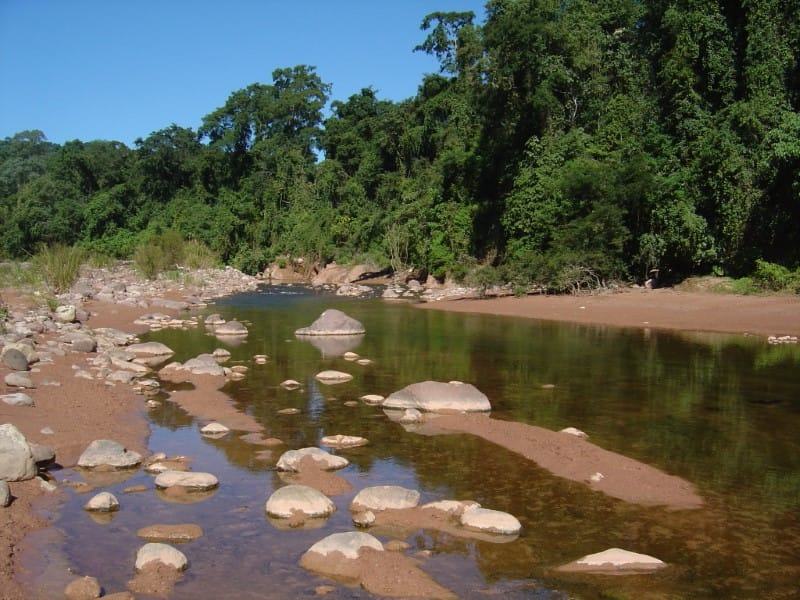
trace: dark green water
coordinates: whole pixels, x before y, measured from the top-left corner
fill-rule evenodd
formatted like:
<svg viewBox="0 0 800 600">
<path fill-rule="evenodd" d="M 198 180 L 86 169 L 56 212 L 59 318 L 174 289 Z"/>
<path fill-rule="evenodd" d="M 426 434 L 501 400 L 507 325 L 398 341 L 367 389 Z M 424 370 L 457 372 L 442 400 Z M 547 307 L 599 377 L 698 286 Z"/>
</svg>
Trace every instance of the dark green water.
<svg viewBox="0 0 800 600">
<path fill-rule="evenodd" d="M 352 464 L 339 474 L 352 483 L 354 492 L 332 498 L 339 509 L 320 530 L 278 531 L 265 519 L 264 502 L 282 482 L 271 468 L 281 451 L 265 462 L 254 455 L 265 448 L 246 444 L 235 435 L 213 441 L 200 437 L 196 421 L 171 401 L 149 412 L 152 423 L 151 450 L 192 456 L 194 470 L 216 473 L 222 485 L 212 497 L 196 504 L 169 504 L 152 492 L 125 496 L 120 489 L 153 480 L 143 472 L 107 489 L 117 494 L 123 508 L 108 525 L 95 524 L 80 508 L 88 497 L 71 493 L 57 525 L 66 532 L 66 553 L 77 572 L 96 575 L 110 590 L 120 590 L 132 575 L 138 528 L 148 524 L 194 522 L 203 526 L 206 536 L 182 547 L 192 566 L 173 593 L 174 598 L 313 598 L 315 586 L 328 582 L 298 568 L 297 559 L 310 545 L 330 533 L 353 530 L 347 508 L 355 492 L 366 486 L 392 483 L 419 489 L 425 501 L 447 498 L 470 499 L 517 516 L 524 526 L 522 537 L 507 545 L 464 540 L 429 531 L 413 532 L 405 538 L 416 550 L 433 550 L 422 568 L 461 597 L 558 598 L 797 598 L 800 570 L 800 349 L 746 337 L 652 332 L 418 310 L 410 306 L 303 294 L 286 295 L 273 288 L 231 298 L 208 310 L 248 321 L 250 334 L 227 364 L 248 364 L 248 377 L 223 388 L 237 403 L 290 449 L 317 444 L 321 436 L 340 433 L 368 437 L 370 446 L 342 452 Z M 708 504 L 701 510 L 675 512 L 626 504 L 552 475 L 506 450 L 468 435 L 425 437 L 409 433 L 384 417 L 379 407 L 343 405 L 368 393 L 387 394 L 407 384 L 427 379 L 471 381 L 491 398 L 495 418 L 512 419 L 555 429 L 573 425 L 587 432 L 598 445 L 636 458 L 694 482 Z M 368 367 L 325 356 L 311 344 L 294 338 L 292 331 L 311 322 L 327 307 L 337 307 L 365 323 L 367 334 L 354 350 L 375 362 Z M 613 546 L 654 555 L 671 564 L 669 568 L 649 576 L 607 577 L 554 574 L 552 567 Z M 224 345 L 201 330 L 165 331 L 148 336 L 174 348 L 180 361 Z M 327 367 L 353 373 L 353 382 L 323 387 L 312 376 Z M 363 590 L 340 587 L 328 598 L 368 597 Z M 304 391 L 286 392 L 276 385 L 289 377 L 303 382 Z M 299 416 L 279 416 L 275 411 L 289 406 L 303 409 Z M 262 367 L 251 362 L 253 354 L 269 354 L 271 361 Z"/>
</svg>

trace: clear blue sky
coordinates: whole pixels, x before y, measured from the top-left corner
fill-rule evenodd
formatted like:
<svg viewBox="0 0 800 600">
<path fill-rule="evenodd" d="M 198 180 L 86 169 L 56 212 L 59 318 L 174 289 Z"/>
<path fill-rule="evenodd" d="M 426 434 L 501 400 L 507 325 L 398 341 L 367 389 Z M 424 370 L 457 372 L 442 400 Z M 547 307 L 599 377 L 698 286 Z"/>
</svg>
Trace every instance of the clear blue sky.
<svg viewBox="0 0 800 600">
<path fill-rule="evenodd" d="M 418 27 L 424 15 L 437 10 L 473 10 L 482 20 L 484 0 L 233 0 L 212 2 L 208 0 L 0 0 L 0 139 L 23 129 L 42 129 L 51 141 L 112 139 L 130 143 L 172 123 L 197 128 L 202 116 L 223 104 L 230 92 L 254 82 L 270 82 L 273 68 L 301 64 L 313 64 L 324 81 L 333 84 L 332 98 L 340 100 L 371 84 L 381 97 L 398 100 L 414 95 L 422 74 L 439 70 L 434 59 L 411 49 L 425 37 Z"/>
</svg>

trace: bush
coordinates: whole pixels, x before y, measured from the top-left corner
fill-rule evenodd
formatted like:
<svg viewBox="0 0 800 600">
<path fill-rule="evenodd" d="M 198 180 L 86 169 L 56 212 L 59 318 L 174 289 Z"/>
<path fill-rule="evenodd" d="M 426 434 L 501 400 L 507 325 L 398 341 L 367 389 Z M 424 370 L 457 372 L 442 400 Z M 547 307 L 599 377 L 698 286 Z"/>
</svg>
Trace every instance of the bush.
<svg viewBox="0 0 800 600">
<path fill-rule="evenodd" d="M 795 292 L 800 291 L 800 270 L 792 271 L 785 267 L 780 265 L 762 260 L 756 260 L 756 269 L 751 278 L 760 289 L 771 291 L 791 291 Z"/>
<path fill-rule="evenodd" d="M 144 243 L 137 248 L 133 256 L 135 269 L 144 277 L 148 279 L 154 279 L 166 268 L 166 262 L 164 253 L 162 249 L 158 244 L 152 243 Z"/>
<path fill-rule="evenodd" d="M 61 293 L 67 291 L 78 278 L 81 266 L 85 258 L 85 252 L 79 247 L 59 245 L 43 246 L 33 260 L 35 267 L 41 274 L 48 288 L 54 293 Z"/>
<path fill-rule="evenodd" d="M 195 240 L 191 240 L 184 243 L 182 251 L 183 257 L 183 265 L 191 269 L 205 269 L 214 267 L 220 264 L 219 258 L 216 255 L 209 247 L 202 242 Z"/>
</svg>

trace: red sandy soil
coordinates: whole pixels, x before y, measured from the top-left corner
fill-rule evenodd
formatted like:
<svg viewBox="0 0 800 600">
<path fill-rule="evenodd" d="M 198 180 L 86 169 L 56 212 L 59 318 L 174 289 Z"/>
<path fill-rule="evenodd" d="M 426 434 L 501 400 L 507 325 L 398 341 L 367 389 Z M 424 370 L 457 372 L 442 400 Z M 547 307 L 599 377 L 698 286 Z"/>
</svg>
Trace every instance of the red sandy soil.
<svg viewBox="0 0 800 600">
<path fill-rule="evenodd" d="M 0 402 L 0 423 L 11 422 L 20 429 L 29 441 L 48 445 L 56 450 L 56 462 L 65 467 L 74 466 L 80 454 L 90 442 L 96 439 L 113 439 L 141 453 L 145 453 L 148 427 L 142 411 L 143 399 L 125 385 L 107 386 L 102 381 L 92 381 L 74 377 L 73 363 L 85 367 L 86 354 L 69 354 L 64 357 L 55 356 L 52 364 L 37 364 L 32 367 L 39 371 L 29 373 L 37 388 L 25 392 L 34 399 L 35 407 L 12 407 Z M 15 600 L 29 597 L 14 578 L 14 573 L 19 571 L 20 543 L 28 533 L 48 525 L 47 518 L 37 513 L 37 509 L 45 508 L 39 500 L 58 498 L 59 493 L 47 494 L 41 491 L 37 480 L 9 484 L 15 499 L 10 507 L 0 510 L 0 599 Z M 118 312 L 89 320 L 92 327 L 112 326 L 129 331 L 133 330 L 132 320 L 147 311 L 140 308 L 127 311 L 129 307 L 107 304 L 99 308 L 113 307 Z M 27 306 L 28 298 L 3 291 L 3 299 L 14 307 Z M 1 383 L 8 370 L 0 366 L 0 394 L 17 392 Z M 61 382 L 61 387 L 41 385 L 46 380 Z M 55 433 L 47 436 L 39 432 L 44 427 L 51 427 Z M 98 310 L 98 303 L 91 310 Z"/>
<path fill-rule="evenodd" d="M 657 289 L 653 290 L 633 290 L 610 294 L 578 296 L 528 296 L 520 298 L 510 297 L 474 300 L 450 300 L 416 305 L 424 309 L 521 317 L 547 320 L 632 327 L 773 335 L 800 335 L 800 297 L 784 296 L 759 297 Z"/>
<path fill-rule="evenodd" d="M 703 500 L 698 494 L 691 483 L 633 459 L 604 449 L 576 436 L 522 423 L 493 419 L 486 415 L 445 415 L 431 420 L 423 427 L 431 432 L 467 433 L 475 435 L 514 452 L 536 463 L 557 476 L 586 484 L 592 489 L 631 503 L 652 506 L 662 506 L 672 509 L 695 509 L 703 506 Z M 604 477 L 597 482 L 589 479 L 596 473 L 601 473 Z"/>
</svg>

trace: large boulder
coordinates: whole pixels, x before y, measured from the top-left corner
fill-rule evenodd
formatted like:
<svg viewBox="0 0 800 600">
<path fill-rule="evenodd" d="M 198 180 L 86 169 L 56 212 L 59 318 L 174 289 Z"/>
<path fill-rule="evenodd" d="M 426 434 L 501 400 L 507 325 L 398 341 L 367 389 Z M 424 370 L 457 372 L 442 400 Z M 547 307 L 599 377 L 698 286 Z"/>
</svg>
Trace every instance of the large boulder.
<svg viewBox="0 0 800 600">
<path fill-rule="evenodd" d="M 585 556 L 573 562 L 560 566 L 558 570 L 565 571 L 604 574 L 627 574 L 648 573 L 666 567 L 666 563 L 652 556 L 633 552 L 618 548 L 611 548 L 602 552 Z"/>
<path fill-rule="evenodd" d="M 320 317 L 309 326 L 296 330 L 295 334 L 301 336 L 336 335 L 355 335 L 364 334 L 365 330 L 362 324 L 358 321 L 350 317 L 341 311 L 334 309 L 327 309 L 322 313 Z"/>
<path fill-rule="evenodd" d="M 347 559 L 357 559 L 362 551 L 367 548 L 379 551 L 384 551 L 383 546 L 379 540 L 373 536 L 369 534 L 361 532 L 346 532 L 332 534 L 324 538 L 311 546 L 301 559 L 301 565 L 308 554 L 316 554 L 324 556 L 337 552 Z"/>
<path fill-rule="evenodd" d="M 431 412 L 478 412 L 491 410 L 491 405 L 486 395 L 481 392 L 473 385 L 459 382 L 446 382 L 427 381 L 409 385 L 387 397 L 383 404 L 383 408 L 414 409 Z"/>
<path fill-rule="evenodd" d="M 336 509 L 334 503 L 326 496 L 316 489 L 303 485 L 288 485 L 275 491 L 266 502 L 265 509 L 270 516 L 278 518 L 291 518 L 299 514 L 313 518 L 326 517 L 332 514 Z"/>
<path fill-rule="evenodd" d="M 351 510 L 358 512 L 369 510 L 376 511 L 381 511 L 389 509 L 399 509 L 414 508 L 419 504 L 420 498 L 420 494 L 418 491 L 409 489 L 399 486 L 389 485 L 383 486 L 373 486 L 362 489 L 355 497 L 351 503 Z"/>
<path fill-rule="evenodd" d="M 13 424 L 2 424 L 0 428 L 0 480 L 11 481 L 20 481 L 33 478 L 36 473 L 36 464 L 30 446 L 25 437 Z"/>
<path fill-rule="evenodd" d="M 90 469 L 102 468 L 121 469 L 132 468 L 138 466 L 142 461 L 142 456 L 138 453 L 127 449 L 121 444 L 112 440 L 94 440 L 81 455 L 78 460 L 78 466 L 83 468 Z"/>
<path fill-rule="evenodd" d="M 184 554 L 175 548 L 167 544 L 161 543 L 147 543 L 138 550 L 135 565 L 136 570 L 140 571 L 146 566 L 151 563 L 159 563 L 180 571 L 185 570 L 188 566 L 188 560 Z"/>
<path fill-rule="evenodd" d="M 298 472 L 303 459 L 310 458 L 315 462 L 318 468 L 325 470 L 335 470 L 343 468 L 349 464 L 348 460 L 342 457 L 333 455 L 319 448 L 313 447 L 309 447 L 296 450 L 290 450 L 283 453 L 277 462 L 276 467 L 279 471 Z"/>
</svg>

